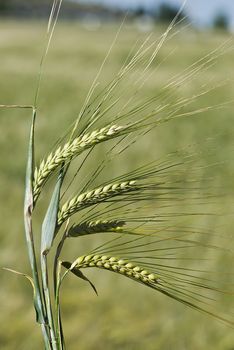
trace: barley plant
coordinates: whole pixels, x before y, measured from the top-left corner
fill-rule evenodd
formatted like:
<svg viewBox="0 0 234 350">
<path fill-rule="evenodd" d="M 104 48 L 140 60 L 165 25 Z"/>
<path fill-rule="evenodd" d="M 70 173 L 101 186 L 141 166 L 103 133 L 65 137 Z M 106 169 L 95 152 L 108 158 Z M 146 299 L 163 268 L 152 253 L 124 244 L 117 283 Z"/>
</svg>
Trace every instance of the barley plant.
<svg viewBox="0 0 234 350">
<path fill-rule="evenodd" d="M 199 145 L 190 145 L 179 150 L 175 149 L 166 156 L 157 159 L 155 148 L 150 153 L 143 146 L 154 134 L 156 128 L 175 119 L 202 116 L 208 111 L 228 107 L 231 101 L 225 101 L 204 105 L 204 96 L 212 96 L 212 91 L 221 91 L 227 82 L 205 82 L 195 91 L 181 97 L 180 88 L 192 81 L 196 86 L 198 77 L 215 65 L 218 60 L 232 48 L 230 42 L 225 42 L 212 51 L 197 59 L 179 74 L 169 78 L 159 92 L 152 97 L 141 98 L 141 92 L 154 71 L 155 80 L 164 62 L 160 57 L 160 50 L 179 32 L 188 27 L 186 20 L 178 20 L 179 14 L 160 37 L 155 39 L 153 35 L 137 41 L 128 54 L 122 66 L 111 81 L 100 89 L 99 79 L 118 38 L 121 27 L 91 87 L 78 116 L 71 127 L 59 138 L 53 149 L 43 156 L 41 160 L 36 160 L 35 151 L 42 140 L 35 140 L 35 130 L 40 112 L 38 105 L 43 70 L 60 11 L 62 0 L 54 0 L 47 30 L 46 48 L 42 57 L 34 103 L 30 106 L 2 105 L 1 108 L 24 108 L 33 110 L 28 149 L 24 211 L 25 234 L 31 271 L 31 276 L 9 269 L 26 277 L 32 285 L 36 318 L 41 327 L 45 349 L 65 349 L 65 340 L 63 328 L 61 306 L 61 287 L 70 275 L 87 282 L 97 295 L 97 288 L 85 272 L 92 268 L 98 276 L 99 270 L 106 270 L 136 282 L 135 290 L 141 285 L 148 287 L 156 294 L 160 293 L 178 302 L 227 324 L 233 327 L 233 317 L 218 310 L 220 297 L 232 297 L 231 276 L 218 270 L 212 271 L 212 252 L 223 249 L 212 243 L 212 237 L 218 235 L 214 228 L 201 227 L 205 217 L 212 217 L 212 223 L 221 214 L 212 209 L 211 205 L 220 199 L 220 187 L 215 179 L 215 172 L 219 165 L 212 161 L 212 154 L 217 151 L 212 140 L 203 141 L 209 161 L 205 164 L 200 159 Z M 34 228 L 33 221 L 40 203 L 48 205 L 41 225 L 40 248 L 36 244 L 39 234 Z M 135 166 L 122 171 L 121 162 L 128 162 L 128 154 L 136 158 Z M 75 258 L 69 256 L 69 244 L 77 251 Z M 141 147 L 134 153 L 135 145 L 139 143 Z M 200 108 L 194 107 L 197 102 L 201 103 Z M 222 196 L 226 189 L 222 185 Z M 155 317 L 161 317 L 155 311 Z"/>
</svg>

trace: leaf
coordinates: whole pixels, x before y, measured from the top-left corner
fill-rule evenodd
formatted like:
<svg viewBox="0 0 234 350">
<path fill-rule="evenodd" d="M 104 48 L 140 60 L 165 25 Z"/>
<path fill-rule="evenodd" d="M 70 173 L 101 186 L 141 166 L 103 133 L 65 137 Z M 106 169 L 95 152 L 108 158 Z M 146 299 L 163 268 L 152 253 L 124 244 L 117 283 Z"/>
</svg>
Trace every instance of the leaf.
<svg viewBox="0 0 234 350">
<path fill-rule="evenodd" d="M 57 224 L 58 211 L 59 209 L 60 192 L 63 179 L 63 172 L 61 171 L 58 178 L 49 206 L 42 225 L 41 251 L 41 254 L 46 255 L 47 255 L 51 248 L 55 236 Z"/>
<path fill-rule="evenodd" d="M 15 270 L 10 268 L 7 268 L 3 267 L 3 270 L 19 275 L 26 278 L 30 283 L 33 289 L 33 294 L 34 306 L 36 311 L 37 321 L 40 318 L 38 313 L 37 300 L 36 291 L 34 283 L 33 278 L 26 274 Z"/>
<path fill-rule="evenodd" d="M 36 114 L 36 110 L 33 108 L 31 128 L 30 132 L 28 150 L 28 154 L 26 170 L 25 188 L 24 209 L 24 217 L 25 233 L 27 245 L 29 259 L 33 277 L 35 292 L 34 304 L 36 315 L 36 319 L 38 323 L 45 323 L 45 320 L 43 306 L 41 296 L 40 286 L 38 278 L 37 264 L 36 260 L 34 243 L 32 227 L 32 214 L 34 201 L 33 200 L 33 184 L 34 162 L 34 130 Z"/>
<path fill-rule="evenodd" d="M 80 278 L 89 283 L 92 288 L 97 296 L 98 296 L 98 293 L 96 288 L 92 282 L 81 272 L 81 270 L 75 267 L 74 267 L 71 269 L 72 264 L 70 262 L 64 261 L 63 263 L 62 261 L 62 266 L 69 270 L 75 275 Z"/>
<path fill-rule="evenodd" d="M 26 171 L 25 192 L 25 200 L 24 202 L 25 214 L 27 214 L 29 210 L 32 212 L 33 206 L 33 182 L 34 162 L 34 128 L 36 111 L 33 111 L 32 122 L 31 127 L 29 140 L 28 153 Z"/>
</svg>

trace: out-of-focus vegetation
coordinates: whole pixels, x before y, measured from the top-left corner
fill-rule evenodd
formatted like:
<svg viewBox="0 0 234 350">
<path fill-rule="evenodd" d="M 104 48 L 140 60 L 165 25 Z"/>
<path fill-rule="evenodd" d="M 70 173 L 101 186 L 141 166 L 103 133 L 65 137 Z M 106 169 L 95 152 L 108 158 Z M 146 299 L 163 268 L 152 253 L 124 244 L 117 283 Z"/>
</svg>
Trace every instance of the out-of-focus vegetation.
<svg viewBox="0 0 234 350">
<path fill-rule="evenodd" d="M 97 299 L 90 287 L 71 276 L 63 289 L 62 306 L 65 323 L 65 332 L 68 350 L 108 349 L 165 350 L 169 349 L 214 350 L 231 350 L 234 346 L 234 337 L 233 330 L 209 317 L 195 312 L 165 297 L 125 279 L 103 271 L 94 271 L 89 273 L 90 278 L 96 285 L 100 295 Z M 96 31 L 87 31 L 77 24 L 63 23 L 58 26 L 47 61 L 44 78 L 42 81 L 36 137 L 37 147 L 37 160 L 41 159 L 70 125 L 80 109 L 88 90 L 115 35 L 116 28 L 105 26 Z M 229 104 L 202 114 L 198 117 L 181 119 L 159 127 L 152 138 L 143 143 L 139 143 L 128 155 L 122 167 L 129 170 L 146 159 L 148 154 L 155 153 L 155 157 L 164 157 L 167 153 L 189 145 L 199 149 L 201 159 L 206 163 L 209 158 L 204 140 L 208 138 L 214 138 L 214 158 L 212 162 L 221 164 L 217 180 L 218 185 L 228 187 L 231 193 L 214 205 L 214 210 L 226 216 L 206 219 L 207 228 L 218 226 L 218 232 L 226 246 L 231 249 L 233 242 L 233 174 L 234 164 L 232 148 L 233 142 L 233 105 Z M 0 178 L 1 218 L 0 235 L 1 245 L 0 266 L 7 266 L 23 272 L 29 272 L 28 261 L 24 240 L 22 207 L 24 188 L 24 173 L 30 113 L 22 110 L 0 110 Z M 38 69 L 43 45 L 46 24 L 33 22 L 28 23 L 9 21 L 2 21 L 0 25 L 0 78 L 1 104 L 32 104 Z M 42 349 L 40 330 L 34 323 L 34 315 L 32 307 L 31 288 L 24 280 L 5 271 L 1 271 L 0 308 L 0 348 L 4 350 L 21 349 Z M 228 38 L 223 34 L 201 33 L 188 30 L 179 34 L 166 43 L 157 57 L 162 62 L 158 68 L 156 64 L 151 67 L 150 76 L 141 91 L 141 98 L 152 96 L 161 90 L 167 80 L 180 73 L 195 61 L 212 51 Z M 213 87 L 229 78 L 232 81 L 234 53 L 230 51 L 220 57 L 215 65 L 199 74 L 196 83 L 192 80 L 177 91 L 178 98 L 198 93 L 204 84 Z M 125 26 L 106 64 L 100 79 L 101 87 L 112 78 L 124 62 L 139 35 L 134 26 Z M 205 97 L 199 103 L 195 103 L 194 108 L 199 108 L 203 105 L 214 105 L 233 100 L 234 88 L 233 83 L 229 82 Z M 77 247 L 74 241 L 65 250 L 76 256 Z M 225 258 L 225 251 L 215 257 L 218 266 Z M 231 315 L 234 307 L 224 299 L 223 303 Z M 38 215 L 38 222 L 44 212 L 44 206 L 41 204 Z M 154 36 L 161 35 L 163 28 L 156 28 Z M 109 173 L 114 174 L 114 167 Z M 205 223 L 199 221 L 198 226 Z"/>
<path fill-rule="evenodd" d="M 216 15 L 214 19 L 213 24 L 214 28 L 221 30 L 227 31 L 229 28 L 229 20 L 228 16 L 224 13 L 220 13 Z"/>
<path fill-rule="evenodd" d="M 60 14 L 60 19 L 78 20 L 99 21 L 107 23 L 121 20 L 126 14 L 126 8 L 119 6 L 109 6 L 106 4 L 91 2 L 83 0 L 81 1 L 65 0 L 62 5 L 62 10 Z M 177 15 L 177 22 L 181 21 L 184 17 L 189 23 L 191 19 L 187 14 L 186 7 L 182 10 L 179 6 L 170 4 L 166 0 L 159 3 L 152 4 L 151 8 L 140 5 L 129 9 L 128 14 L 128 21 L 142 20 L 144 22 L 157 23 L 170 23 Z M 29 18 L 47 18 L 49 12 L 51 7 L 51 0 L 33 0 L 29 1 L 25 0 L 0 0 L 0 17 L 20 18 L 24 19 Z M 210 23 L 212 23 L 214 28 L 229 31 L 230 19 L 227 14 L 223 12 L 217 14 L 215 17 L 210 19 Z"/>
<path fill-rule="evenodd" d="M 29 1 L 25 0 L 0 0 L 0 17 L 6 17 L 29 18 L 47 18 L 51 8 L 52 4 L 51 0 L 33 0 Z M 124 14 L 121 10 L 111 8 L 98 4 L 98 5 L 87 3 L 83 3 L 71 1 L 68 0 L 63 2 L 60 18 L 73 19 L 81 18 L 84 16 L 96 16 L 106 21 L 117 19 Z"/>
<path fill-rule="evenodd" d="M 155 20 L 159 21 L 160 22 L 165 22 L 167 23 L 171 21 L 177 16 L 177 21 L 178 21 L 182 20 L 185 16 L 185 14 L 182 10 L 178 15 L 179 10 L 180 9 L 176 7 L 171 5 L 165 4 L 161 4 L 157 10 L 155 12 Z"/>
</svg>

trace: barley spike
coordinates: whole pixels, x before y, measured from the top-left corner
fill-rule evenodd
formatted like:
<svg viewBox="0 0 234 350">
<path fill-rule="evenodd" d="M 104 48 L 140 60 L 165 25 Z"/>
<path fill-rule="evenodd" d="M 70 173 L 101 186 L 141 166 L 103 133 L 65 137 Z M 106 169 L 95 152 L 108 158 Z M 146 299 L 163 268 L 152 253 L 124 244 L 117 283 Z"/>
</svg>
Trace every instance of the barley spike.
<svg viewBox="0 0 234 350">
<path fill-rule="evenodd" d="M 69 201 L 64 204 L 60 211 L 58 215 L 58 228 L 70 217 L 78 211 L 87 207 L 98 203 L 103 202 L 111 198 L 125 194 L 129 192 L 138 190 L 138 186 L 136 185 L 136 181 L 124 181 L 126 182 L 109 184 L 78 195 Z"/>
<path fill-rule="evenodd" d="M 123 227 L 126 223 L 125 221 L 115 220 L 98 220 L 96 221 L 92 221 L 88 222 L 88 221 L 81 223 L 83 224 L 76 225 L 70 228 L 68 232 L 68 237 L 75 237 L 93 234 L 97 233 L 112 232 L 121 232 Z"/>
<path fill-rule="evenodd" d="M 64 163 L 72 159 L 80 154 L 85 150 L 95 145 L 118 136 L 128 127 L 121 126 L 111 125 L 113 126 L 108 126 L 83 135 L 74 139 L 73 141 L 67 143 L 62 147 L 60 147 L 54 152 L 49 155 L 46 160 L 42 160 L 38 168 L 35 169 L 34 176 L 34 184 L 33 189 L 34 203 L 36 202 L 44 185 L 52 173 L 60 166 Z"/>
<path fill-rule="evenodd" d="M 84 256 L 78 257 L 76 261 L 72 264 L 65 261 L 61 263 L 65 268 L 69 269 L 73 272 L 83 268 L 94 267 L 111 271 L 119 273 L 136 281 L 144 284 L 151 287 L 157 286 L 160 282 L 160 279 L 156 275 L 137 265 L 124 259 L 121 259 L 117 257 L 106 256 L 96 255 L 88 255 Z"/>
</svg>

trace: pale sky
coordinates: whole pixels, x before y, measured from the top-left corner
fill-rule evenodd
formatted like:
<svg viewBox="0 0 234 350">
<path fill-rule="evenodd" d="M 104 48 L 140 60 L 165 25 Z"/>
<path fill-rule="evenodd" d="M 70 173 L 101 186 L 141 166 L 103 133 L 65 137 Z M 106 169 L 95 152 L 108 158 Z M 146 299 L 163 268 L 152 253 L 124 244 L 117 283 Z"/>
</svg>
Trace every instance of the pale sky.
<svg viewBox="0 0 234 350">
<path fill-rule="evenodd" d="M 207 24 L 213 19 L 216 14 L 221 12 L 226 14 L 229 16 L 231 23 L 233 29 L 234 27 L 234 0 L 187 0 L 186 8 L 186 12 L 192 20 L 194 20 L 199 24 Z M 86 0 L 85 2 L 103 3 L 120 7 L 124 8 L 131 7 L 141 6 L 142 5 L 149 8 L 153 5 L 157 6 L 158 4 L 163 3 L 167 3 L 172 4 L 179 6 L 183 4 L 183 0 L 121 0 Z"/>
</svg>

